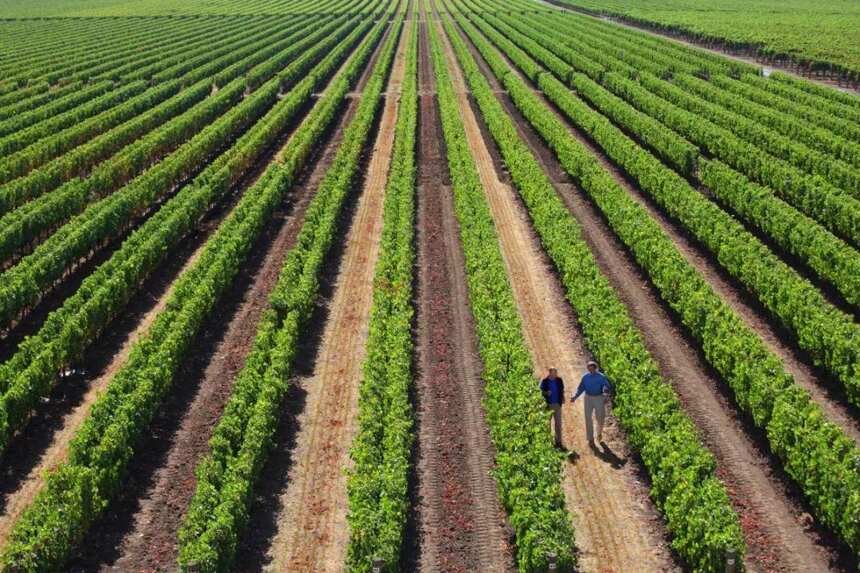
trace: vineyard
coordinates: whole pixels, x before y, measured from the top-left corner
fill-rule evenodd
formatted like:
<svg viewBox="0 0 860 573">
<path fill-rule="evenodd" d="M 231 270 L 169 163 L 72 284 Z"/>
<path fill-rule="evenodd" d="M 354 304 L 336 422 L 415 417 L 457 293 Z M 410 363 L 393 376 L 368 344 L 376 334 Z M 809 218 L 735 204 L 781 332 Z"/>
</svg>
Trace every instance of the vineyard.
<svg viewBox="0 0 860 573">
<path fill-rule="evenodd" d="M 789 72 L 766 73 L 756 64 L 597 16 L 598 0 L 170 0 L 12 0 L 0 26 L 0 573 L 59 571 L 550 573 L 857 571 L 860 551 L 860 97 Z M 606 425 L 596 442 L 586 438 L 584 409 L 570 397 L 592 359 L 613 384 Z M 551 365 L 567 381 L 558 437 L 539 383 Z"/>
<path fill-rule="evenodd" d="M 621 19 L 633 25 L 652 28 L 720 49 L 757 57 L 766 62 L 776 62 L 819 77 L 829 77 L 847 82 L 856 88 L 860 79 L 860 11 L 857 4 L 849 0 L 829 0 L 825 2 L 813 2 L 809 0 L 727 0 L 706 4 L 690 0 L 551 0 L 591 12 Z"/>
</svg>

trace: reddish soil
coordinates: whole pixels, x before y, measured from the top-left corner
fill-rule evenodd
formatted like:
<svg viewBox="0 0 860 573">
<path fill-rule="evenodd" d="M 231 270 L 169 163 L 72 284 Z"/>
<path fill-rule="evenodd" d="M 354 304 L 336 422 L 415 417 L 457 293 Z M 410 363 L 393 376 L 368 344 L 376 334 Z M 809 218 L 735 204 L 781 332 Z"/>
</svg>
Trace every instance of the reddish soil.
<svg viewBox="0 0 860 573">
<path fill-rule="evenodd" d="M 412 536 L 413 554 L 408 556 L 405 569 L 429 573 L 441 572 L 462 573 L 474 571 L 510 572 L 514 570 L 511 536 L 491 473 L 494 453 L 480 403 L 483 391 L 474 325 L 469 307 L 463 257 L 453 205 L 438 114 L 425 20 L 420 23 L 420 89 L 424 94 L 420 100 L 420 128 L 418 154 L 418 247 L 416 381 L 415 396 L 417 407 L 416 485 Z"/>
<path fill-rule="evenodd" d="M 768 454 L 762 435 L 736 409 L 730 398 L 730 392 L 697 351 L 695 341 L 690 340 L 677 319 L 660 301 L 659 295 L 620 242 L 615 237 L 595 206 L 571 182 L 552 152 L 518 112 L 508 96 L 501 96 L 500 100 L 515 119 L 520 132 L 553 180 L 560 195 L 579 222 L 601 269 L 619 293 L 645 337 L 648 348 L 659 364 L 665 379 L 673 384 L 688 412 L 700 428 L 705 442 L 718 459 L 718 475 L 727 485 L 732 502 L 740 516 L 749 551 L 747 557 L 748 567 L 755 571 L 807 571 L 843 570 L 846 557 L 832 547 L 828 534 L 808 525 L 808 516 L 796 490 L 783 474 L 778 461 Z M 583 136 L 571 128 L 571 134 L 590 148 L 621 185 L 636 197 L 640 192 Z"/>
</svg>

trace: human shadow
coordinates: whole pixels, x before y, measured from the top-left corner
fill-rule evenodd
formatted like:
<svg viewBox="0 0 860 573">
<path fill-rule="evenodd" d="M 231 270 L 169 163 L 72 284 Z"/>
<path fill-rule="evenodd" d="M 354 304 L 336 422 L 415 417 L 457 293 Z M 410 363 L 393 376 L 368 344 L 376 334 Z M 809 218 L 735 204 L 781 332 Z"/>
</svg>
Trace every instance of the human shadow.
<svg viewBox="0 0 860 573">
<path fill-rule="evenodd" d="M 594 454 L 602 460 L 610 465 L 614 469 L 620 469 L 629 461 L 625 458 L 621 458 L 615 454 L 612 450 L 604 441 L 600 441 L 599 446 L 593 442 L 590 443 L 590 447 Z"/>
</svg>

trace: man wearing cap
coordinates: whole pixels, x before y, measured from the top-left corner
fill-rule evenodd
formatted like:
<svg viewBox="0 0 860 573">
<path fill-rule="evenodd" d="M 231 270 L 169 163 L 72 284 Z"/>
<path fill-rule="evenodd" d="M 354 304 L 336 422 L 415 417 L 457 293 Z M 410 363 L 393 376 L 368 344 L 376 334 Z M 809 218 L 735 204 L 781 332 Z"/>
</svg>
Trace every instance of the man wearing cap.
<svg viewBox="0 0 860 573">
<path fill-rule="evenodd" d="M 564 384 L 562 378 L 558 377 L 557 369 L 551 366 L 548 370 L 548 376 L 541 381 L 540 385 L 540 389 L 548 405 L 552 411 L 552 416 L 554 424 L 555 444 L 556 448 L 563 448 L 562 441 L 562 406 L 564 399 Z"/>
<path fill-rule="evenodd" d="M 605 375 L 599 371 L 596 362 L 590 360 L 587 364 L 588 372 L 583 376 L 576 393 L 572 398 L 573 403 L 581 394 L 585 393 L 584 407 L 587 438 L 590 444 L 594 445 L 593 424 L 592 416 L 596 414 L 598 441 L 602 442 L 602 432 L 605 419 L 605 401 L 612 391 L 612 387 Z"/>
</svg>

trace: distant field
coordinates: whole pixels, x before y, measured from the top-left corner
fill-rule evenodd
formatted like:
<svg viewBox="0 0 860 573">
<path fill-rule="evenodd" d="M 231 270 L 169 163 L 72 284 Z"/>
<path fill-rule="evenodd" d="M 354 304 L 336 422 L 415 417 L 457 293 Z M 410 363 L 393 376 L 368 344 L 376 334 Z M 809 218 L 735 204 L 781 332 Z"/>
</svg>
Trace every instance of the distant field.
<svg viewBox="0 0 860 573">
<path fill-rule="evenodd" d="M 0 14 L 4 18 L 57 17 L 151 16 L 156 15 L 198 15 L 202 14 L 231 15 L 273 14 L 289 12 L 308 11 L 328 2 L 297 2 L 293 0 L 250 0 L 246 2 L 236 2 L 232 0 L 104 0 L 39 0 L 33 1 L 11 0 L 3 3 Z"/>
<path fill-rule="evenodd" d="M 563 0 L 567 3 L 592 10 L 621 15 L 635 19 L 685 31 L 702 39 L 720 39 L 742 45 L 761 45 L 764 53 L 771 55 L 785 55 L 817 69 L 827 69 L 833 65 L 855 80 L 860 79 L 860 2 L 849 0 L 830 0 L 823 2 L 808 0 L 720 0 L 716 2 L 702 2 L 697 0 Z"/>
</svg>

